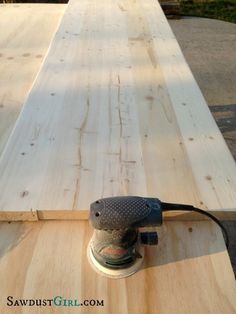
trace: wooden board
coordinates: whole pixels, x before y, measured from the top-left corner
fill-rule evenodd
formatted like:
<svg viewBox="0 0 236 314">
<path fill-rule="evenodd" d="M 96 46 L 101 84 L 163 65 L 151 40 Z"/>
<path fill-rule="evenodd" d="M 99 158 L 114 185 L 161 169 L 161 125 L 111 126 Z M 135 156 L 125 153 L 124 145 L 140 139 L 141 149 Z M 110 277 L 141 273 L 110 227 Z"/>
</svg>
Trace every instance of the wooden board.
<svg viewBox="0 0 236 314">
<path fill-rule="evenodd" d="M 15 4 L 0 5 L 0 155 L 12 130 L 21 108 L 24 102 L 49 46 L 53 34 L 57 28 L 64 10 L 64 5 L 50 5 L 46 6 L 41 4 L 23 4 L 19 5 Z"/>
<path fill-rule="evenodd" d="M 232 104 L 230 105 L 225 105 L 219 106 L 221 105 L 215 106 L 211 106 L 211 111 L 220 129 L 235 160 L 236 160 L 236 104 Z"/>
<path fill-rule="evenodd" d="M 132 194 L 150 196 L 157 196 L 164 201 L 190 203 L 223 215 L 226 219 L 235 218 L 236 198 L 236 168 L 232 157 L 212 117 L 200 91 L 185 61 L 174 36 L 159 5 L 156 0 L 127 0 L 79 1 L 71 0 L 44 63 L 31 91 L 0 161 L 1 220 L 54 219 L 87 218 L 89 204 L 100 197 Z M 183 219 L 183 215 L 178 215 L 177 219 Z"/>
<path fill-rule="evenodd" d="M 231 268 L 220 230 L 210 223 L 181 223 L 177 222 L 167 223 L 159 230 L 160 236 L 160 244 L 158 248 L 149 248 L 146 252 L 145 268 L 132 277 L 125 280 L 113 281 L 98 276 L 91 269 L 86 260 L 86 247 L 92 232 L 86 222 L 39 222 L 37 223 L 0 223 L 0 314 L 19 313 L 79 313 L 149 313 L 202 313 L 235 313 L 235 284 Z M 81 301 L 85 299 L 104 299 L 104 307 L 69 308 L 61 307 L 7 307 L 7 296 L 12 295 L 14 300 L 22 298 L 51 298 L 58 294 L 70 299 L 75 298 Z M 22 82 L 24 71 L 16 70 L 18 84 Z M 27 63 L 24 69 L 26 71 L 31 64 Z M 18 58 L 15 67 L 19 69 Z M 26 43 L 28 38 L 24 38 L 22 42 Z M 20 6 L 17 12 L 21 14 Z M 0 93 L 4 90 L 1 86 Z"/>
<path fill-rule="evenodd" d="M 135 313 L 162 314 L 177 313 L 196 314 L 201 313 L 224 314 L 233 314 L 236 310 L 236 289 L 234 277 L 222 236 L 217 227 L 209 222 L 168 222 L 160 229 L 160 246 L 146 248 L 145 262 L 142 270 L 127 279 L 115 280 L 105 278 L 95 273 L 87 261 L 86 252 L 87 245 L 91 235 L 91 230 L 87 222 L 73 221 L 75 222 L 50 222 L 0 223 L 0 314 L 19 313 L 92 313 L 121 314 Z M 85 300 L 104 300 L 104 306 L 82 307 L 41 307 L 31 306 L 7 306 L 7 296 L 12 296 L 13 300 L 20 299 L 51 299 L 57 295 L 67 299 L 78 299 L 79 303 Z"/>
</svg>

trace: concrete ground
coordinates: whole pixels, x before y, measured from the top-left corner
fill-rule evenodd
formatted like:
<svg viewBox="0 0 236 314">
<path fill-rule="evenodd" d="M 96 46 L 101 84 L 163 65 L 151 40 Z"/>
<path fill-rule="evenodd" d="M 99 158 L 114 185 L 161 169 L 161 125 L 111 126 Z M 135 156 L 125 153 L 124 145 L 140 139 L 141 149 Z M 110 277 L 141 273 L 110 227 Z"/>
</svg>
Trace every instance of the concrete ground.
<svg viewBox="0 0 236 314">
<path fill-rule="evenodd" d="M 192 17 L 186 17 L 179 20 L 169 20 L 169 22 L 182 50 L 185 57 L 195 77 L 215 119 L 224 136 L 230 150 L 236 160 L 236 24 L 211 19 Z M 224 222 L 230 237 L 230 243 L 229 252 L 234 271 L 236 275 L 236 222 Z"/>
<path fill-rule="evenodd" d="M 179 20 L 168 20 L 180 45 L 186 59 L 194 75 L 218 125 L 221 130 L 234 157 L 236 160 L 236 24 L 206 18 L 186 17 Z"/>
</svg>

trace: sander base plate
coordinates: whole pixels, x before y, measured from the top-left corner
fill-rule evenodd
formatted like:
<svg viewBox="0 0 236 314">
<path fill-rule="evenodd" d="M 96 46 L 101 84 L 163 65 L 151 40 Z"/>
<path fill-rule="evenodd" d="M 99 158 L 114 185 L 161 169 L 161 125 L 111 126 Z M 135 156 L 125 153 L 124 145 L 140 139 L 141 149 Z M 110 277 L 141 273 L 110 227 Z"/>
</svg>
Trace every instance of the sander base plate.
<svg viewBox="0 0 236 314">
<path fill-rule="evenodd" d="M 92 252 L 91 244 L 91 240 L 90 242 L 87 249 L 87 254 L 89 262 L 92 268 L 98 273 L 103 276 L 109 277 L 110 278 L 117 279 L 124 278 L 130 276 L 136 272 L 141 268 L 144 258 L 144 249 L 141 245 L 139 251 L 139 252 L 142 257 L 136 259 L 136 261 L 129 267 L 121 269 L 114 269 L 108 268 L 100 264 L 95 258 Z"/>
</svg>

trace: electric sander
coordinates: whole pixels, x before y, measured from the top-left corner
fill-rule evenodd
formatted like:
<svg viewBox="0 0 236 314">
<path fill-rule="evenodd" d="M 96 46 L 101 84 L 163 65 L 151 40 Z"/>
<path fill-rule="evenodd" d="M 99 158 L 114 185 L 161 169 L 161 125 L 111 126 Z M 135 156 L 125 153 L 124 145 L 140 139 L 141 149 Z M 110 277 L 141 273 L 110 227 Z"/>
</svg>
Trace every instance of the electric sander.
<svg viewBox="0 0 236 314">
<path fill-rule="evenodd" d="M 212 219 L 221 227 L 228 246 L 228 236 L 224 227 L 215 216 L 201 209 L 189 205 L 165 203 L 156 198 L 149 198 L 134 196 L 120 196 L 100 199 L 91 204 L 90 209 L 90 221 L 94 229 L 93 235 L 88 247 L 88 258 L 91 265 L 97 272 L 108 277 L 115 278 L 123 278 L 131 275 L 141 268 L 144 257 L 144 245 L 158 245 L 158 237 L 157 232 L 149 231 L 142 232 L 139 228 L 155 227 L 162 225 L 162 212 L 171 210 L 194 211 L 207 216 Z"/>
</svg>

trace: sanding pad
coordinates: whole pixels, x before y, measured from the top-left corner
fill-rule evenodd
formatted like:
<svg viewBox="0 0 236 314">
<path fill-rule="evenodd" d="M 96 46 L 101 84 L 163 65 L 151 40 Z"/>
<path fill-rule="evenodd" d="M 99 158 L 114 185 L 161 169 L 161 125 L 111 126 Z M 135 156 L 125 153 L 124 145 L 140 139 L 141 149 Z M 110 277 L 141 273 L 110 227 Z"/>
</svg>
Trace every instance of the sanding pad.
<svg viewBox="0 0 236 314">
<path fill-rule="evenodd" d="M 136 272 L 141 268 L 144 258 L 144 248 L 142 247 L 141 246 L 139 250 L 141 257 L 136 259 L 135 263 L 131 266 L 126 268 L 120 269 L 113 269 L 107 268 L 100 264 L 95 258 L 92 252 L 91 243 L 91 239 L 87 249 L 87 254 L 89 262 L 93 269 L 98 273 L 103 276 L 109 277 L 110 278 L 117 279 L 124 278 L 130 276 Z"/>
</svg>

